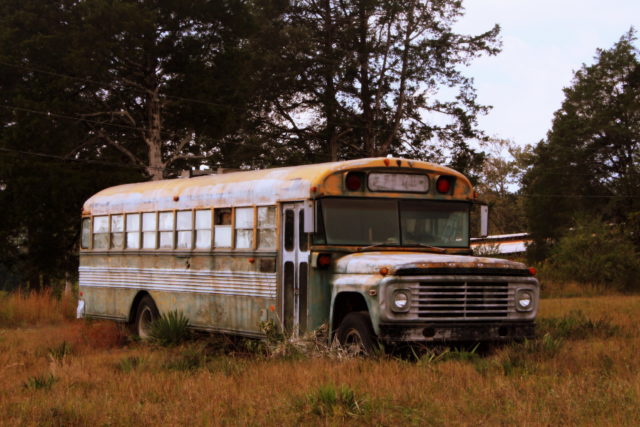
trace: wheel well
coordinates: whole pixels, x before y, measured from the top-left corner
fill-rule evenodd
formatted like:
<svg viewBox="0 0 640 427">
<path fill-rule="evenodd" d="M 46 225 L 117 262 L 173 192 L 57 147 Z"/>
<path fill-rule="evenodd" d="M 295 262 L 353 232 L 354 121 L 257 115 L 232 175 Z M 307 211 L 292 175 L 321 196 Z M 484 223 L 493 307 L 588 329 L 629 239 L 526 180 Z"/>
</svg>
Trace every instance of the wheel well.
<svg viewBox="0 0 640 427">
<path fill-rule="evenodd" d="M 368 312 L 368 306 L 362 294 L 355 292 L 344 292 L 337 295 L 334 302 L 333 309 L 332 326 L 333 332 L 337 329 L 344 318 L 348 313 L 353 312 L 364 311 Z"/>
<path fill-rule="evenodd" d="M 128 321 L 129 323 L 134 322 L 139 303 L 142 298 L 147 295 L 147 296 L 151 297 L 148 292 L 144 291 L 139 291 L 136 295 L 133 301 L 130 309 Z"/>
</svg>

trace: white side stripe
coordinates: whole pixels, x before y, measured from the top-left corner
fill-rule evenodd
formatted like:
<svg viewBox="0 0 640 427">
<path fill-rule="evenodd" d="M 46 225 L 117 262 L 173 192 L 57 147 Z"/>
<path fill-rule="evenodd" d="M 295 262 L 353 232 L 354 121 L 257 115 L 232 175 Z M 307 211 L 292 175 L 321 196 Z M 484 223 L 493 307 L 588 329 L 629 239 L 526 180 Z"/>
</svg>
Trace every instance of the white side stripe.
<svg viewBox="0 0 640 427">
<path fill-rule="evenodd" d="M 276 273 L 218 271 L 214 270 L 198 270 L 114 267 L 92 267 L 80 266 L 79 271 L 79 286 L 88 287 L 127 288 L 183 292 L 192 292 L 276 298 Z"/>
</svg>

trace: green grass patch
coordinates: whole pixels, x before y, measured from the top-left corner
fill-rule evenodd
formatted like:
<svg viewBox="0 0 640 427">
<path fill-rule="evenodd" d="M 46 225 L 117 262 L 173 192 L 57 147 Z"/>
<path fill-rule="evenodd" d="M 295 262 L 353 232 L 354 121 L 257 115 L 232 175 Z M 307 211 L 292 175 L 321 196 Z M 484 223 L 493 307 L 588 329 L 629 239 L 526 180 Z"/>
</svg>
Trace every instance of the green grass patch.
<svg viewBox="0 0 640 427">
<path fill-rule="evenodd" d="M 321 386 L 313 392 L 309 393 L 302 399 L 297 402 L 297 406 L 304 410 L 305 413 L 312 414 L 321 417 L 352 417 L 365 414 L 370 409 L 366 398 L 357 394 L 354 390 L 347 385 L 343 385 L 337 386 L 333 384 L 326 384 Z"/>
<path fill-rule="evenodd" d="M 30 390 L 50 390 L 54 383 L 59 380 L 51 374 L 48 375 L 41 375 L 29 377 L 23 384 L 23 388 Z"/>
<path fill-rule="evenodd" d="M 537 321 L 538 331 L 543 337 L 548 334 L 556 338 L 574 340 L 592 338 L 607 338 L 621 335 L 622 331 L 621 327 L 612 323 L 610 319 L 606 318 L 602 318 L 595 320 L 590 319 L 580 310 L 573 310 L 564 316 L 559 318 L 542 318 Z"/>
</svg>

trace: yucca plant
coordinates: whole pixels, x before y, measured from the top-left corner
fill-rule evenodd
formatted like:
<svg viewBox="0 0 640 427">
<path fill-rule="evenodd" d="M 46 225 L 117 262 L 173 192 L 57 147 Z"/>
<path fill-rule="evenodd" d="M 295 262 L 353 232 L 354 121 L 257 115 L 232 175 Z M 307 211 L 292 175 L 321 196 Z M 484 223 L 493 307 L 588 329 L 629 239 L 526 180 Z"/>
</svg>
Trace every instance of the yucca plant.
<svg viewBox="0 0 640 427">
<path fill-rule="evenodd" d="M 171 311 L 164 314 L 153 322 L 151 326 L 150 336 L 154 341 L 163 346 L 170 346 L 179 344 L 190 338 L 191 334 L 189 328 L 189 320 L 182 312 L 176 311 Z"/>
</svg>

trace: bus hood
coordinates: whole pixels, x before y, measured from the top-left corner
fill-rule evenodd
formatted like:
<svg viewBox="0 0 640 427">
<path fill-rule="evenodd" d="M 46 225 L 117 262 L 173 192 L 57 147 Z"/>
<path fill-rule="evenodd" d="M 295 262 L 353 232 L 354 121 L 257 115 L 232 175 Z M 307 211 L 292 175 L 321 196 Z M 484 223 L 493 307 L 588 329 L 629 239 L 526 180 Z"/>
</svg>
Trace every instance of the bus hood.
<svg viewBox="0 0 640 427">
<path fill-rule="evenodd" d="M 412 275 L 412 270 L 416 275 L 420 270 L 431 269 L 503 269 L 524 270 L 528 268 L 522 263 L 501 259 L 460 255 L 406 252 L 383 252 L 370 252 L 354 253 L 341 257 L 335 263 L 335 273 L 356 274 L 379 274 L 381 268 L 386 267 L 389 275 L 393 275 L 400 270 L 400 274 Z"/>
</svg>

